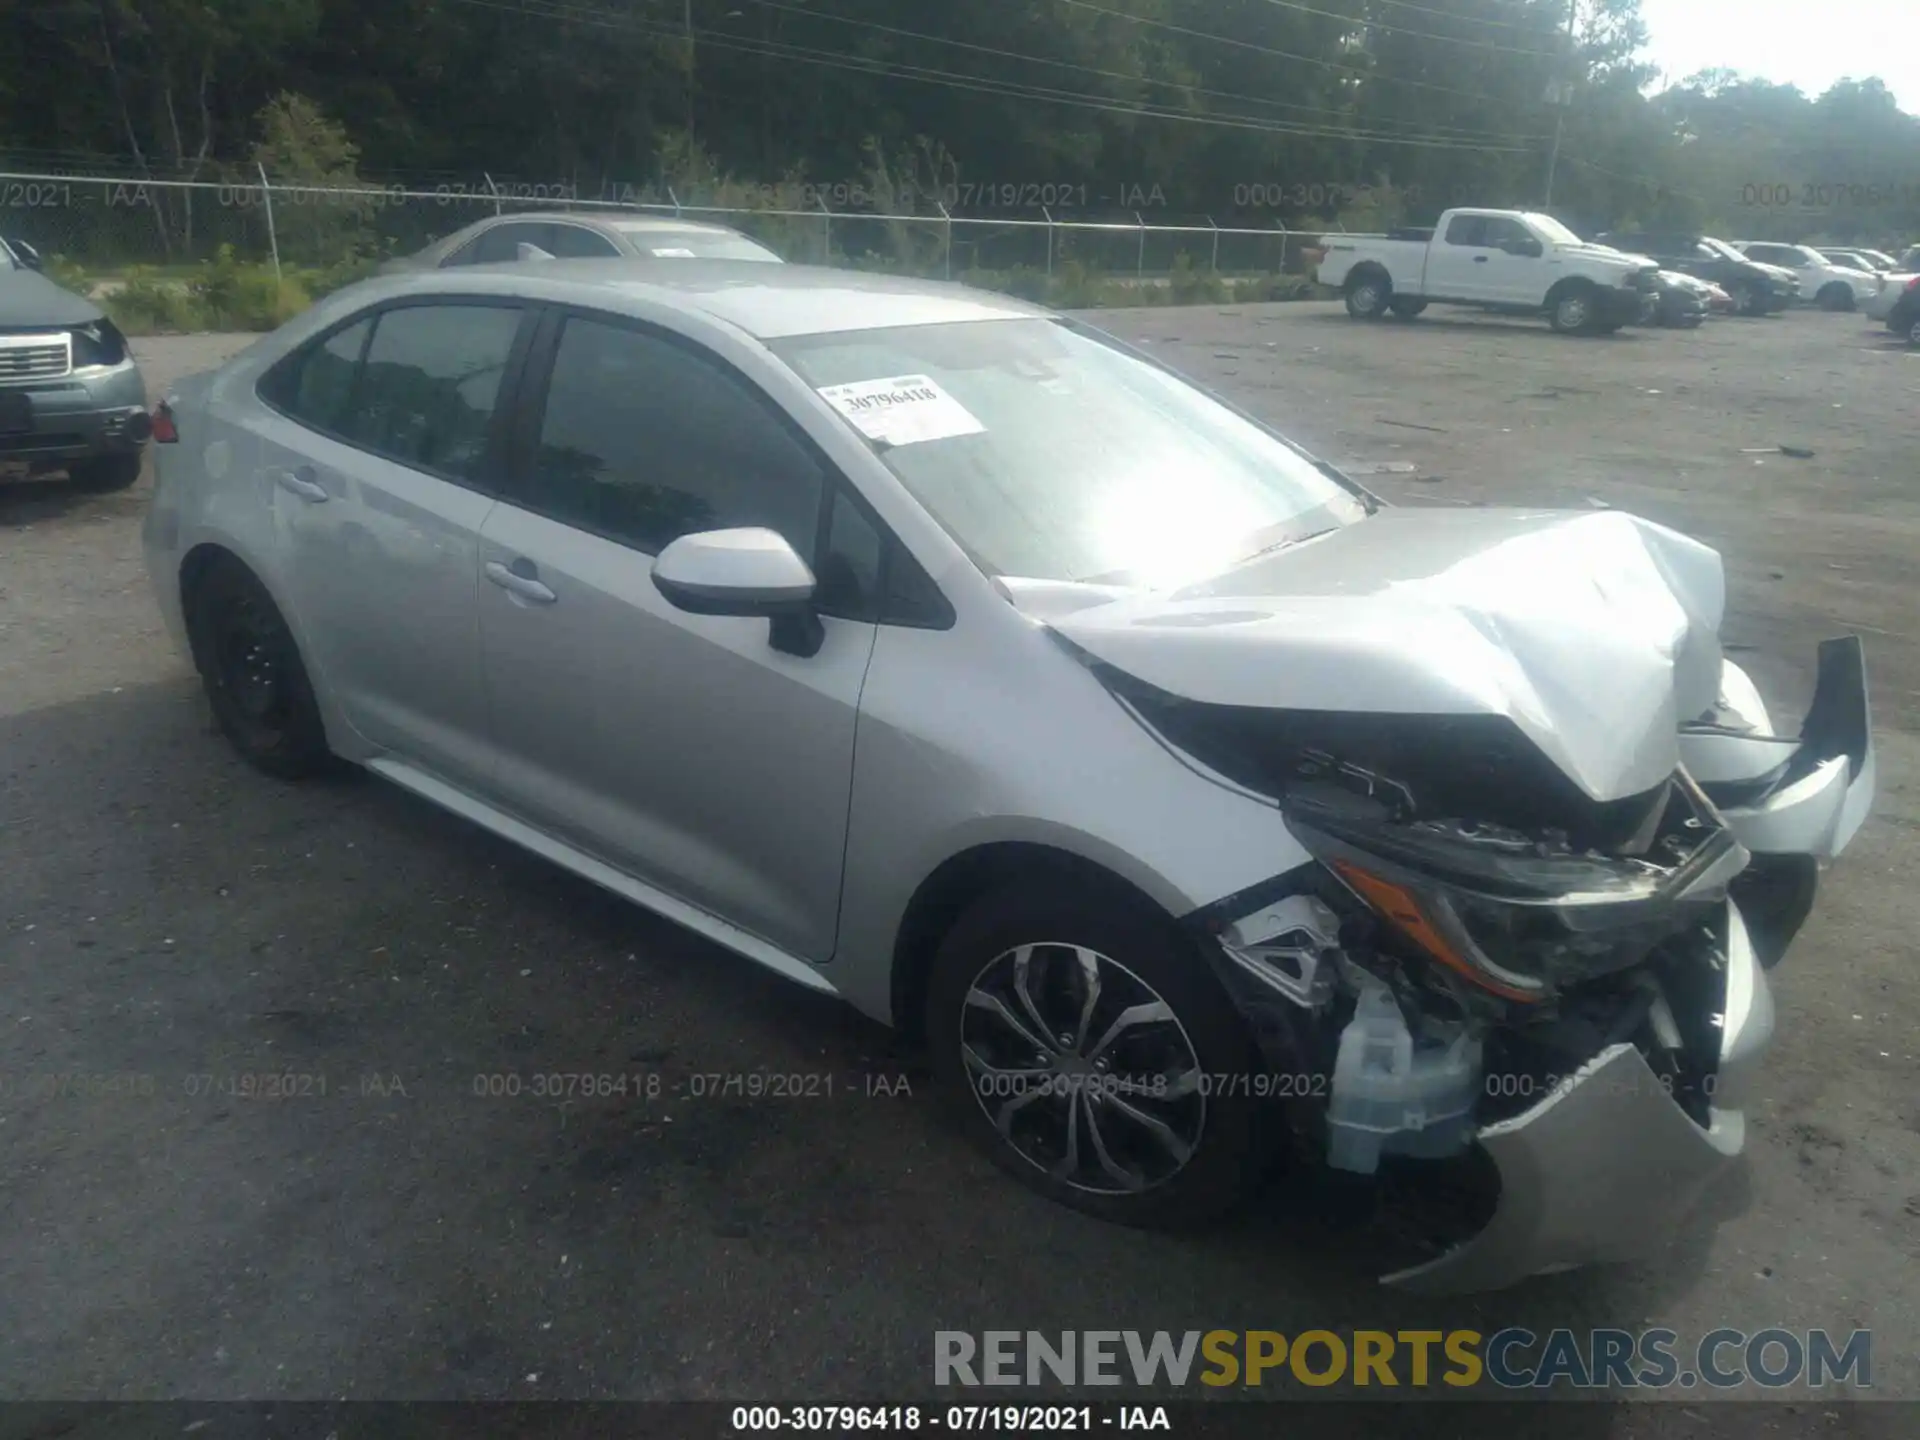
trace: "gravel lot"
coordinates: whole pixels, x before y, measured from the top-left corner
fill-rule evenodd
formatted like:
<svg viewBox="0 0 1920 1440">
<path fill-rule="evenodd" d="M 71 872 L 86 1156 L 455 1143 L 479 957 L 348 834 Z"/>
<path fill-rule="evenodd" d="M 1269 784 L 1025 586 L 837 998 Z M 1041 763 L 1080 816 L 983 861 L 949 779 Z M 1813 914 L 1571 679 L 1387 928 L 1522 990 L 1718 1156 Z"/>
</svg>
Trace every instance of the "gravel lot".
<svg viewBox="0 0 1920 1440">
<path fill-rule="evenodd" d="M 1874 1327 L 1878 1393 L 1920 1399 L 1920 1101 L 1911 885 L 1920 868 L 1920 656 L 1913 625 L 1920 560 L 1920 363 L 1858 317 L 1811 314 L 1570 342 L 1533 323 L 1470 318 L 1365 326 L 1313 305 L 1103 313 L 1095 322 L 1152 346 L 1338 461 L 1381 467 L 1367 481 L 1397 502 L 1614 505 L 1678 526 L 1725 551 L 1733 590 L 1727 636 L 1788 718 L 1805 706 L 1816 641 L 1852 629 L 1866 636 L 1881 751 L 1880 802 L 1778 980 L 1782 1031 L 1755 1120 L 1749 1213 L 1658 1267 L 1542 1279 L 1503 1295 L 1430 1303 L 1379 1291 L 1367 1277 L 1384 1240 L 1274 1201 L 1225 1232 L 1177 1240 L 1106 1228 L 1026 1196 L 943 1126 L 886 1033 L 368 778 L 284 788 L 245 770 L 215 734 L 195 684 L 162 635 L 138 554 L 145 492 L 83 498 L 58 480 L 0 484 L 0 1215 L 0 1398 L 875 1398 L 927 1392 L 934 1329 L 1480 1328 L 1666 1324 L 1689 1338 L 1719 1326 Z M 662 1100 L 483 1098 L 476 1075 L 660 1072 Z M 695 1074 L 753 1070 L 834 1076 L 834 1097 L 783 1101 L 674 1096 Z M 197 1077 L 266 1071 L 322 1077 L 326 1093 L 276 1102 L 200 1093 Z M 151 386 L 220 361 L 245 336 L 141 341 Z M 69 1072 L 150 1076 L 153 1093 L 42 1098 L 29 1077 Z"/>
</svg>

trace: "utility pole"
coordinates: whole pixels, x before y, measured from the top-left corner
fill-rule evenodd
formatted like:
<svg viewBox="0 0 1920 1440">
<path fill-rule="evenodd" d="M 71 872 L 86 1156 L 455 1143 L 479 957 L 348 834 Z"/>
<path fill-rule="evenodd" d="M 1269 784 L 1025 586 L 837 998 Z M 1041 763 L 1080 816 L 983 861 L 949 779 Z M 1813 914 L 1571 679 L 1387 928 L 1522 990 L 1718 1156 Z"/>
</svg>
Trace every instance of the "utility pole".
<svg viewBox="0 0 1920 1440">
<path fill-rule="evenodd" d="M 692 23 L 692 0 L 685 0 L 684 9 L 685 79 L 686 131 L 690 143 L 694 133 L 694 99 L 695 57 L 694 34 Z"/>
<path fill-rule="evenodd" d="M 1551 208 L 1558 159 L 1563 136 L 1565 115 L 1571 103 L 1573 83 L 1569 73 L 1577 22 L 1578 0 L 1567 0 L 1567 25 L 1562 52 L 1558 60 L 1556 77 L 1549 84 L 1548 101 L 1555 106 L 1555 128 L 1547 172 L 1543 209 Z"/>
</svg>

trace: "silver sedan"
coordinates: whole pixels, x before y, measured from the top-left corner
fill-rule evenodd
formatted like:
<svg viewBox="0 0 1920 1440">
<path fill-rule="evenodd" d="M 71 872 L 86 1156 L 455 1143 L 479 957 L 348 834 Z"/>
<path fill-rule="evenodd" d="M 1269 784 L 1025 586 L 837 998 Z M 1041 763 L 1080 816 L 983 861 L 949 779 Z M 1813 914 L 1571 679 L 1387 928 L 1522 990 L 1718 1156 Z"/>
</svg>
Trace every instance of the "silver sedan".
<svg viewBox="0 0 1920 1440">
<path fill-rule="evenodd" d="M 1775 1022 L 1767 975 L 1807 916 L 1820 866 L 1849 845 L 1875 793 L 1860 643 L 1829 641 L 1808 721 L 1789 739 L 1717 639 L 1725 598 L 1720 557 L 1675 532 L 1617 513 L 1392 508 L 1265 426 L 1099 331 L 1003 297 L 926 283 L 756 263 L 554 263 L 380 279 L 341 294 L 165 401 L 146 549 L 159 606 L 234 746 L 274 777 L 354 763 L 922 1042 L 959 1123 L 1007 1171 L 1059 1202 L 1127 1224 L 1192 1225 L 1238 1203 L 1279 1137 L 1350 1177 L 1393 1163 L 1499 1177 L 1468 1233 L 1396 1282 L 1431 1289 L 1493 1288 L 1538 1272 L 1641 1255 L 1691 1216 L 1745 1140 L 1743 1104 Z"/>
<path fill-rule="evenodd" d="M 701 259 L 782 262 L 778 254 L 730 227 L 679 218 L 612 211 L 532 212 L 487 217 L 444 237 L 416 253 L 387 262 L 381 273 L 545 259 Z"/>
</svg>

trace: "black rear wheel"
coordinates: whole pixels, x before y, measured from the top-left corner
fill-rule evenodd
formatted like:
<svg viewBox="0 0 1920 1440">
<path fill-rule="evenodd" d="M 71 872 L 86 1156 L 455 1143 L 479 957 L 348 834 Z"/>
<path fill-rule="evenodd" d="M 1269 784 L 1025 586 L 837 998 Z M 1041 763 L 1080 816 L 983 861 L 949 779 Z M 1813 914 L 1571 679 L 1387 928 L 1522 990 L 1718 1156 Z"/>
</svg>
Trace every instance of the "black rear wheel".
<svg viewBox="0 0 1920 1440">
<path fill-rule="evenodd" d="M 195 658 L 218 725 L 244 757 L 263 772 L 285 779 L 303 778 L 324 771 L 331 758 L 318 708 L 294 639 L 277 607 L 259 579 L 237 561 L 220 561 L 198 582 L 189 598 L 189 623 Z"/>
<path fill-rule="evenodd" d="M 1345 300 L 1348 313 L 1355 318 L 1367 320 L 1379 319 L 1387 312 L 1392 293 L 1390 283 L 1384 274 L 1367 272 L 1353 278 L 1346 287 Z"/>
<path fill-rule="evenodd" d="M 1249 1191 L 1261 1164 L 1257 1086 L 1248 1082 L 1259 1062 L 1249 1034 L 1217 978 L 1170 921 L 1093 886 L 1056 883 L 1012 886 L 985 896 L 965 913 L 939 947 L 928 989 L 926 1028 L 936 1080 L 957 1122 L 1000 1167 L 1048 1198 L 1116 1223 L 1161 1228 L 1198 1226 L 1230 1210 Z"/>
</svg>

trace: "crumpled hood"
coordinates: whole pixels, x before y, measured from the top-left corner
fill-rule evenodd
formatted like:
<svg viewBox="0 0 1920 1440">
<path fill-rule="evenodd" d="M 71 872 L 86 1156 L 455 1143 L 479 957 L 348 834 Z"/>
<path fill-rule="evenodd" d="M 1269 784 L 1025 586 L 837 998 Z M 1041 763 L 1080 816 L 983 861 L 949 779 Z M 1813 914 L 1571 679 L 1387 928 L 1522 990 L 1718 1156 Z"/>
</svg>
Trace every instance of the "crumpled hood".
<svg viewBox="0 0 1920 1440">
<path fill-rule="evenodd" d="M 1163 691 L 1190 700 L 1229 706 L 1361 713 L 1506 716 L 1590 797 L 1602 802 L 1645 792 L 1670 775 L 1679 763 L 1677 728 L 1713 708 L 1720 692 L 1724 575 L 1718 553 L 1669 529 L 1619 513 L 1393 508 L 1317 539 L 1180 590 L 1129 594 L 1071 608 L 1049 586 L 1036 591 L 1029 611 L 1098 660 Z M 1023 604 L 1017 581 L 1008 591 Z"/>
<path fill-rule="evenodd" d="M 86 325 L 101 318 L 103 313 L 94 303 L 55 284 L 40 273 L 25 269 L 0 269 L 0 330 L 21 329 L 44 326 L 61 328 Z"/>
</svg>

